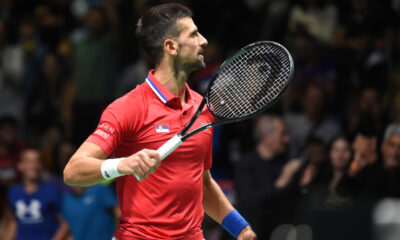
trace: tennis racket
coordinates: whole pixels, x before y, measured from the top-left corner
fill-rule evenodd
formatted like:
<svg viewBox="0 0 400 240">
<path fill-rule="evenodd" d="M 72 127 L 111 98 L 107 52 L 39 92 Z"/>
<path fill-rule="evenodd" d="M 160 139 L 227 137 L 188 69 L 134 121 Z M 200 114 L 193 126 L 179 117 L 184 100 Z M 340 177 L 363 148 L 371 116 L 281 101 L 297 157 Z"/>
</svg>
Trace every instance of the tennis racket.
<svg viewBox="0 0 400 240">
<path fill-rule="evenodd" d="M 197 133 L 218 125 L 246 120 L 262 112 L 273 104 L 286 89 L 291 79 L 294 69 L 293 59 L 287 49 L 275 42 L 269 41 L 262 41 L 250 44 L 244 47 L 224 62 L 213 76 L 209 83 L 206 93 L 202 101 L 194 115 L 185 127 L 177 134 L 160 147 L 157 151 L 160 155 L 163 160 L 173 151 L 187 139 Z M 188 131 L 200 114 L 206 104 L 208 110 L 215 116 L 215 121 L 203 125 L 189 132 Z M 139 175 L 134 174 L 136 178 L 140 181 L 144 180 Z"/>
</svg>

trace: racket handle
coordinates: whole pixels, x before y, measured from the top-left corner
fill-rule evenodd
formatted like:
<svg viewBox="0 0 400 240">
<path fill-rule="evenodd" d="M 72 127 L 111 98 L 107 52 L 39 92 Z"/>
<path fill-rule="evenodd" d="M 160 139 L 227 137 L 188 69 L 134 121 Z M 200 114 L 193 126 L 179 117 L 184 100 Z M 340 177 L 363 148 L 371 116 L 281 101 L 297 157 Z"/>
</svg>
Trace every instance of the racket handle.
<svg viewBox="0 0 400 240">
<path fill-rule="evenodd" d="M 182 144 L 182 140 L 180 136 L 176 135 L 173 137 L 156 150 L 160 155 L 161 156 L 161 160 L 165 159 L 165 158 L 179 146 Z M 140 178 L 140 176 L 136 173 L 134 173 L 134 175 L 138 181 L 142 181 L 145 179 Z M 152 159 L 156 165 L 156 160 L 152 158 Z"/>
</svg>

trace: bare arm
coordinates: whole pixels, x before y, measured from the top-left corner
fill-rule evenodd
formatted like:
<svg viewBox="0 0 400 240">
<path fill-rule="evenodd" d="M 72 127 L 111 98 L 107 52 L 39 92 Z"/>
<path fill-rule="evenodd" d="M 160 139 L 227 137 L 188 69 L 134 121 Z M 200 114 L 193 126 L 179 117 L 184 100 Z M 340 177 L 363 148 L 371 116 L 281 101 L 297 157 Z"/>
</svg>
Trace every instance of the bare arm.
<svg viewBox="0 0 400 240">
<path fill-rule="evenodd" d="M 203 172 L 203 207 L 206 213 L 213 219 L 220 224 L 221 224 L 226 215 L 231 212 L 234 208 L 225 195 L 219 186 L 212 177 L 209 170 Z M 246 226 L 241 232 L 238 237 L 239 240 L 249 240 L 256 239 L 256 235 L 252 230 L 250 226 Z"/>
<path fill-rule="evenodd" d="M 64 180 L 66 184 L 80 186 L 90 186 L 105 181 L 101 173 L 101 165 L 107 157 L 107 155 L 98 145 L 88 142 L 84 142 L 77 151 L 71 158 L 64 169 Z M 122 174 L 131 174 L 136 173 L 143 178 L 155 170 L 156 166 L 151 158 L 155 158 L 157 166 L 160 164 L 161 160 L 157 151 L 144 149 L 136 153 L 123 159 L 118 165 L 118 172 Z"/>
<path fill-rule="evenodd" d="M 67 238 L 69 231 L 69 227 L 66 221 L 62 218 L 61 214 L 57 214 L 57 218 L 60 224 L 60 225 L 57 231 L 53 237 L 52 240 L 62 240 Z"/>
<path fill-rule="evenodd" d="M 4 228 L 5 232 L 4 235 L 4 240 L 13 240 L 16 238 L 17 224 L 16 220 L 14 215 L 9 207 L 8 206 L 5 210 L 4 216 L 5 224 Z"/>
</svg>

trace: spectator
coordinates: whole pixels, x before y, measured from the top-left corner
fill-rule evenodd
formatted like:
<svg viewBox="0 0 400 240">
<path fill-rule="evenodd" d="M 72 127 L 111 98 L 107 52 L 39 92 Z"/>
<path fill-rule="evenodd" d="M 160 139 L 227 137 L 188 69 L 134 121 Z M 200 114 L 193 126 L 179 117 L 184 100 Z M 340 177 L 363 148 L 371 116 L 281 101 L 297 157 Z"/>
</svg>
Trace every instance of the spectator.
<svg viewBox="0 0 400 240">
<path fill-rule="evenodd" d="M 5 116 L 0 118 L 0 184 L 2 191 L 7 187 L 14 183 L 17 179 L 17 172 L 16 165 L 17 167 L 18 156 L 24 144 L 17 136 L 18 124 L 15 118 L 9 116 Z"/>
<path fill-rule="evenodd" d="M 24 102 L 20 74 L 23 70 L 16 66 L 19 58 L 14 59 L 15 54 L 14 47 L 10 43 L 9 37 L 9 32 L 5 21 L 0 19 L 0 116 L 9 115 L 13 115 L 18 121 L 22 125 L 21 123 L 24 122 L 23 116 Z"/>
<path fill-rule="evenodd" d="M 329 157 L 331 169 L 331 177 L 328 183 L 328 194 L 325 200 L 325 204 L 327 208 L 336 209 L 345 206 L 348 202 L 348 198 L 343 198 L 337 194 L 336 189 L 339 182 L 344 175 L 347 171 L 350 164 L 351 159 L 352 155 L 350 144 L 348 140 L 345 137 L 341 136 L 334 139 L 331 144 L 329 152 Z"/>
<path fill-rule="evenodd" d="M 94 239 L 99 240 L 109 240 L 112 238 L 116 225 L 116 220 L 120 215 L 120 211 L 116 197 L 113 191 L 109 186 L 103 185 L 97 185 L 88 188 L 80 187 L 72 187 L 72 191 L 68 193 L 63 197 L 62 204 L 62 209 L 63 215 L 69 225 L 72 237 L 77 240 L 90 240 Z"/>
<path fill-rule="evenodd" d="M 368 122 L 369 126 L 368 127 L 376 131 L 378 135 L 378 139 L 381 139 L 384 128 L 388 120 L 383 109 L 381 101 L 381 94 L 375 88 L 369 87 L 364 87 L 360 92 L 359 96 L 354 99 L 351 105 L 348 100 L 346 118 L 344 124 L 344 130 L 347 136 L 351 138 L 355 137 L 360 126 Z"/>
<path fill-rule="evenodd" d="M 361 131 L 356 137 L 352 144 L 354 155 L 352 162 L 348 171 L 339 182 L 337 188 L 337 192 L 340 196 L 349 197 L 352 201 L 351 208 L 348 209 L 347 215 L 347 222 L 351 222 L 356 223 L 355 228 L 364 228 L 365 230 L 352 237 L 358 237 L 362 239 L 371 239 L 372 234 L 372 208 L 376 202 L 385 197 L 400 197 L 400 151 L 400 126 L 397 122 L 389 125 L 386 129 L 381 148 L 381 158 L 378 159 L 377 139 L 376 135 L 367 135 Z"/>
<path fill-rule="evenodd" d="M 292 48 L 291 51 L 295 61 L 295 69 L 293 79 L 290 85 L 290 92 L 288 93 L 294 94 L 294 99 L 292 104 L 296 104 L 296 102 L 301 102 L 302 96 L 307 87 L 311 84 L 319 86 L 325 92 L 325 107 L 329 107 L 329 110 L 333 109 L 331 105 L 335 103 L 337 81 L 336 70 L 330 60 L 323 55 L 322 48 L 319 48 L 315 39 L 307 32 L 299 32 L 292 35 L 290 40 Z M 294 107 L 299 107 L 295 105 Z"/>
<path fill-rule="evenodd" d="M 57 56 L 52 53 L 45 55 L 43 67 L 43 80 L 39 83 L 35 85 L 32 95 L 27 104 L 28 109 L 27 116 L 28 123 L 27 124 L 29 136 L 36 140 L 40 135 L 51 127 L 57 126 L 61 126 L 61 111 L 65 96 L 65 87 L 67 84 L 67 80 L 61 71 L 61 68 L 59 60 Z"/>
<path fill-rule="evenodd" d="M 115 94 L 118 98 L 123 95 L 134 89 L 137 85 L 141 84 L 145 81 L 148 72 L 151 68 L 152 64 L 150 57 L 144 52 L 140 50 L 140 55 L 136 62 L 130 65 L 123 71 L 122 75 L 119 80 L 116 87 Z"/>
<path fill-rule="evenodd" d="M 5 220 L 1 218 L 5 215 L 6 195 L 7 189 L 16 182 L 17 178 L 17 167 L 18 155 L 23 145 L 22 141 L 19 140 L 17 136 L 17 120 L 14 118 L 9 116 L 0 117 L 0 239 L 2 239 L 2 234 L 4 227 Z"/>
<path fill-rule="evenodd" d="M 323 89 L 316 85 L 311 84 L 306 88 L 304 97 L 303 98 L 303 103 L 304 113 L 296 114 L 288 113 L 284 118 L 287 125 L 289 134 L 291 138 L 290 145 L 290 157 L 297 157 L 303 154 L 305 145 L 310 138 L 320 138 L 325 145 L 329 144 L 335 136 L 339 134 L 341 130 L 337 122 L 326 114 L 325 101 L 325 95 Z"/>
<path fill-rule="evenodd" d="M 117 61 L 116 34 L 110 30 L 116 29 L 115 22 L 111 29 L 107 27 L 110 19 L 107 9 L 93 7 L 88 12 L 85 19 L 85 34 L 83 38 L 75 43 L 74 52 L 73 66 L 76 78 L 75 94 L 73 110 L 73 115 L 75 118 L 73 122 L 73 140 L 81 143 L 89 133 L 94 130 L 101 112 L 113 95 L 113 79 L 116 75 L 117 66 Z"/>
<path fill-rule="evenodd" d="M 316 39 L 320 42 L 330 45 L 333 38 L 334 32 L 336 28 L 337 20 L 337 10 L 335 6 L 328 1 L 324 0 L 301 0 L 292 7 L 289 17 L 289 25 L 288 27 L 290 32 L 296 32 L 300 29 L 304 29 L 312 35 Z"/>
<path fill-rule="evenodd" d="M 258 143 L 256 148 L 247 153 L 237 164 L 235 170 L 235 186 L 238 197 L 238 204 L 240 208 L 244 209 L 243 212 L 247 214 L 247 218 L 251 221 L 259 239 L 268 239 L 273 229 L 280 224 L 289 221 L 289 217 L 291 212 L 286 198 L 287 184 L 290 180 L 292 174 L 299 166 L 298 162 L 293 162 L 283 172 L 282 170 L 287 159 L 285 155 L 287 145 L 289 140 L 284 123 L 280 117 L 267 115 L 259 118 L 256 123 L 255 132 L 258 136 Z"/>
<path fill-rule="evenodd" d="M 354 157 L 350 170 L 339 186 L 341 188 L 343 195 L 347 193 L 356 196 L 373 197 L 373 199 L 385 197 L 400 197 L 400 123 L 392 123 L 386 128 L 382 144 L 381 145 L 381 160 L 377 160 L 378 156 L 376 148 L 376 139 L 358 135 L 353 143 Z"/>
<path fill-rule="evenodd" d="M 5 240 L 17 239 L 21 240 L 26 239 L 33 240 L 64 239 L 68 231 L 68 226 L 61 217 L 60 203 L 61 199 L 60 191 L 54 186 L 48 183 L 41 181 L 42 165 L 40 152 L 36 149 L 28 148 L 22 151 L 18 164 L 18 169 L 21 173 L 22 183 L 14 186 L 10 188 L 7 195 L 10 209 L 12 213 L 11 218 L 6 229 Z"/>
</svg>

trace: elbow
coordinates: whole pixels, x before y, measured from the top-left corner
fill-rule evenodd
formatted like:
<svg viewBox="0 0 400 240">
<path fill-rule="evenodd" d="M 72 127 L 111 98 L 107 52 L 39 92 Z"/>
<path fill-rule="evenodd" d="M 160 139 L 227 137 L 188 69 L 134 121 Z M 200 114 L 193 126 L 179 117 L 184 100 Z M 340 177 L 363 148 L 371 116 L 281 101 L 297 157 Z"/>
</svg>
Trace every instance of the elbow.
<svg viewBox="0 0 400 240">
<path fill-rule="evenodd" d="M 68 166 L 67 165 L 64 169 L 63 174 L 63 179 L 64 183 L 68 185 L 72 185 L 73 181 L 72 181 L 73 179 L 69 170 Z"/>
<path fill-rule="evenodd" d="M 76 185 L 75 177 L 74 175 L 74 171 L 72 169 L 70 162 L 68 162 L 63 171 L 63 180 L 65 184 L 72 186 L 72 185 Z"/>
</svg>

